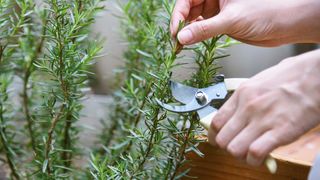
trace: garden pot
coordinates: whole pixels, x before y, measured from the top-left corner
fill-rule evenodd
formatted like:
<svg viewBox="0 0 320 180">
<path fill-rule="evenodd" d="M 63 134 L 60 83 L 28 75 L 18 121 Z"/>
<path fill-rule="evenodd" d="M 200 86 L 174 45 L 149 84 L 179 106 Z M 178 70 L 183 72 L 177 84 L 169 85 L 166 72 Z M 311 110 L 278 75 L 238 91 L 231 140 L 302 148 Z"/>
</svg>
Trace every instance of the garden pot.
<svg viewBox="0 0 320 180">
<path fill-rule="evenodd" d="M 260 180 L 303 180 L 308 178 L 308 174 L 315 159 L 317 154 L 320 152 L 320 126 L 319 126 L 309 132 L 296 141 L 288 145 L 280 147 L 273 151 L 270 156 L 276 160 L 277 164 L 277 171 L 273 175 L 265 166 L 257 167 L 253 167 L 239 161 L 226 152 L 216 147 L 211 146 L 208 142 L 199 143 L 199 149 L 204 155 L 202 158 L 195 153 L 191 152 L 187 155 L 188 163 L 184 168 L 191 168 L 190 172 L 188 173 L 189 177 L 183 179 L 187 179 L 195 177 L 206 180 L 206 179 L 239 180 L 255 179 Z M 226 86 L 238 88 L 239 84 L 235 81 L 232 81 L 237 83 L 235 84 L 231 84 Z M 199 138 L 206 138 L 205 136 Z"/>
</svg>

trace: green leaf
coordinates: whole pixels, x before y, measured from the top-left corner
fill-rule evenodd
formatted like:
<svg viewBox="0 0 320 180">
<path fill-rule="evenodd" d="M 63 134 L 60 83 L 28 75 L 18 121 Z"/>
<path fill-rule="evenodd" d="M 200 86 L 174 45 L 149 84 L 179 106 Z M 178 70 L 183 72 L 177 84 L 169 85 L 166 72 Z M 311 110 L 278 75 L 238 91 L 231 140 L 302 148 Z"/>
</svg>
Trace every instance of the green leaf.
<svg viewBox="0 0 320 180">
<path fill-rule="evenodd" d="M 144 51 L 137 49 L 136 51 L 143 56 L 150 58 L 152 58 L 154 57 L 150 54 Z"/>
<path fill-rule="evenodd" d="M 42 166 L 42 172 L 45 173 L 47 169 L 48 163 L 49 162 L 48 159 L 45 159 Z"/>
</svg>

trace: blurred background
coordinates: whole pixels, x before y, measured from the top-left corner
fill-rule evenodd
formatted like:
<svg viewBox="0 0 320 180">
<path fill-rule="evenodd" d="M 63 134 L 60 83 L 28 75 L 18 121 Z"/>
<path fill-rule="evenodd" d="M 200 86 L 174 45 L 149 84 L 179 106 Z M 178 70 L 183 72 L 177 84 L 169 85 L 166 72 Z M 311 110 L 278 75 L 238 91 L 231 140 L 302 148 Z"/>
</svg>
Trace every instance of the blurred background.
<svg viewBox="0 0 320 180">
<path fill-rule="evenodd" d="M 231 56 L 224 59 L 220 62 L 223 67 L 220 71 L 228 77 L 250 77 L 263 70 L 278 63 L 285 58 L 303 53 L 319 47 L 318 45 L 314 44 L 289 45 L 273 48 L 268 48 L 256 47 L 244 44 L 238 44 L 240 45 L 235 45 L 228 49 L 227 53 L 231 55 Z M 108 94 L 111 92 L 114 81 L 114 69 L 121 67 L 123 63 L 123 59 L 122 55 L 126 48 L 126 45 L 121 36 L 121 30 L 119 24 L 118 15 L 121 15 L 115 0 L 109 0 L 106 4 L 107 11 L 98 18 L 93 30 L 95 33 L 99 33 L 106 39 L 104 47 L 105 47 L 104 53 L 107 54 L 99 60 L 95 67 L 95 70 L 97 75 L 93 85 L 94 92 L 98 94 Z M 185 79 L 192 71 L 192 61 L 190 58 L 186 58 L 186 62 L 190 62 L 190 64 L 179 68 L 175 71 L 175 77 L 178 79 Z"/>
</svg>

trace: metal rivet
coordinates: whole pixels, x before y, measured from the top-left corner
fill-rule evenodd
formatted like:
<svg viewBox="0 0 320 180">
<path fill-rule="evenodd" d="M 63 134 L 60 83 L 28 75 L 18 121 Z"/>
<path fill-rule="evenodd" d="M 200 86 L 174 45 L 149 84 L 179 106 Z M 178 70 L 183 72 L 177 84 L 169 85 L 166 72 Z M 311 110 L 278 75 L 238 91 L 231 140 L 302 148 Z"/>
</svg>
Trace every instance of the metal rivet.
<svg viewBox="0 0 320 180">
<path fill-rule="evenodd" d="M 197 100 L 198 104 L 203 105 L 207 103 L 207 98 L 205 93 L 201 91 L 198 91 L 195 96 L 196 100 Z"/>
<path fill-rule="evenodd" d="M 215 76 L 215 81 L 218 82 L 224 82 L 224 80 L 225 78 L 223 74 L 220 74 Z"/>
</svg>

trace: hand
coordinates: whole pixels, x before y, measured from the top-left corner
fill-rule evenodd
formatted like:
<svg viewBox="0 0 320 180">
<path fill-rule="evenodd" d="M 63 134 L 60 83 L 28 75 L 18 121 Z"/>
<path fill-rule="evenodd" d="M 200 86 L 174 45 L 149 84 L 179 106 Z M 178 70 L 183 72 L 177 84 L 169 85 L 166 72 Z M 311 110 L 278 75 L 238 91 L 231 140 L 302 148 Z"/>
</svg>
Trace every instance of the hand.
<svg viewBox="0 0 320 180">
<path fill-rule="evenodd" d="M 181 44 L 186 45 L 196 43 L 221 34 L 226 34 L 240 41 L 250 44 L 262 46 L 275 46 L 289 43 L 306 42 L 320 42 L 320 0 L 298 0 L 294 1 L 290 0 L 177 0 L 173 13 L 171 23 L 171 32 L 174 38 L 176 35 L 180 21 L 186 21 L 191 23 L 178 33 L 178 39 Z"/>
<path fill-rule="evenodd" d="M 320 50 L 318 50 L 288 59 L 273 67 L 262 72 L 250 79 L 241 86 L 222 107 L 212 121 L 209 131 L 209 143 L 215 144 L 231 153 L 232 155 L 241 159 L 245 159 L 250 165 L 260 165 L 270 152 L 279 146 L 290 143 L 320 123 L 320 95 L 319 91 L 320 87 Z"/>
</svg>

